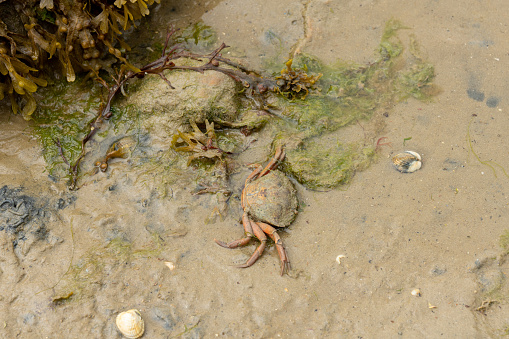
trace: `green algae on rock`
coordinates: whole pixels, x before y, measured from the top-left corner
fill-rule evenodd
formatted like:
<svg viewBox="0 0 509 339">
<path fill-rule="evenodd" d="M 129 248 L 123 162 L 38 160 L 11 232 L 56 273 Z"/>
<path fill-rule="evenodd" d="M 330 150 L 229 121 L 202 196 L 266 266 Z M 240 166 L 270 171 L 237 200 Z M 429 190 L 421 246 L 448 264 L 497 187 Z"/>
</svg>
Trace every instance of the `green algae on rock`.
<svg viewBox="0 0 509 339">
<path fill-rule="evenodd" d="M 205 75 L 195 72 L 175 72 L 165 71 L 165 75 L 174 88 L 170 88 L 166 82 L 158 77 L 146 77 L 136 84 L 122 105 L 133 105 L 143 116 L 143 124 L 157 142 L 161 142 L 167 145 L 171 142 L 171 136 L 179 130 L 184 131 L 190 130 L 190 121 L 200 124 L 205 122 L 205 118 L 212 121 L 216 118 L 228 121 L 234 121 L 238 114 L 240 102 L 237 97 L 237 84 L 226 75 L 215 72 L 209 72 Z M 198 61 L 186 60 L 183 65 L 198 65 Z"/>
<path fill-rule="evenodd" d="M 79 82 L 72 83 L 60 82 L 42 90 L 43 98 L 39 103 L 39 109 L 33 116 L 32 127 L 44 150 L 43 154 L 49 174 L 55 178 L 67 177 L 69 173 L 64 165 L 63 159 L 55 142 L 57 139 L 65 152 L 65 156 L 71 163 L 81 155 L 81 145 L 83 137 L 88 133 L 88 124 L 95 116 L 100 103 L 100 93 L 99 88 L 91 85 L 85 86 Z"/>
<path fill-rule="evenodd" d="M 303 184 L 306 188 L 314 190 L 329 190 L 349 183 L 356 171 L 362 170 L 368 167 L 375 158 L 375 147 L 372 145 L 365 145 L 361 143 L 339 144 L 332 146 L 325 146 L 317 140 L 302 143 L 299 147 L 287 151 L 287 160 L 285 164 L 285 169 L 294 176 L 296 180 Z"/>
</svg>

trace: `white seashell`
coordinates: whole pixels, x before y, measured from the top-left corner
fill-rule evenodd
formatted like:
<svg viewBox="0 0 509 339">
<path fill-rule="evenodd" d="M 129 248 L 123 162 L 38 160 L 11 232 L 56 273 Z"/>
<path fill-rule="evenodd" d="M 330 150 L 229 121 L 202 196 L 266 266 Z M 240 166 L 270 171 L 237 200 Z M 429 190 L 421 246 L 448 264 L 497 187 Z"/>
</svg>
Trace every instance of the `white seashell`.
<svg viewBox="0 0 509 339">
<path fill-rule="evenodd" d="M 132 339 L 139 338 L 143 335 L 144 331 L 144 322 L 139 311 L 135 309 L 132 309 L 118 314 L 116 320 L 116 324 L 120 332 L 127 338 Z"/>
<path fill-rule="evenodd" d="M 341 259 L 347 257 L 344 255 L 338 255 L 336 258 L 336 262 L 340 265 L 341 265 Z"/>
<path fill-rule="evenodd" d="M 422 296 L 421 295 L 421 293 L 420 289 L 415 289 L 411 291 L 411 295 L 418 297 Z"/>
<path fill-rule="evenodd" d="M 418 153 L 411 151 L 406 151 L 395 155 L 392 159 L 394 165 L 400 172 L 407 173 L 411 173 L 416 171 L 421 168 L 422 164 L 421 157 Z"/>
<path fill-rule="evenodd" d="M 168 261 L 163 263 L 172 271 L 176 268 L 176 265 L 172 262 L 170 262 Z"/>
</svg>

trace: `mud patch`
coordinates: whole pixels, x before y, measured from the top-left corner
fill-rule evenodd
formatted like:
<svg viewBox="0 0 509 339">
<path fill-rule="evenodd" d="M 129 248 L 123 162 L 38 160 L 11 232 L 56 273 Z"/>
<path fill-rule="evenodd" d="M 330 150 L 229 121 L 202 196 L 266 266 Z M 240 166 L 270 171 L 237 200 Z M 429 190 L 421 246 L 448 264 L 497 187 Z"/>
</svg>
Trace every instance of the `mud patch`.
<svg viewBox="0 0 509 339">
<path fill-rule="evenodd" d="M 44 221 L 48 215 L 43 208 L 37 206 L 36 201 L 33 197 L 23 194 L 23 187 L 10 188 L 6 185 L 0 189 L 0 231 L 4 231 L 13 235 L 13 244 L 15 248 L 21 241 L 31 243 L 40 240 L 47 239 L 48 231 L 45 225 Z"/>
</svg>

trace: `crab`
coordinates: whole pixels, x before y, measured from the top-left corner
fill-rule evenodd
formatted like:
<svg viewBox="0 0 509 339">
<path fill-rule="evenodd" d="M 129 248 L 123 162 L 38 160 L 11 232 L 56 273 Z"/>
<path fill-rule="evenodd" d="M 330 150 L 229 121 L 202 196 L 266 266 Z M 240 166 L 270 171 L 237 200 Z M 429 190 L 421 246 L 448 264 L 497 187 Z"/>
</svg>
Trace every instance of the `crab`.
<svg viewBox="0 0 509 339">
<path fill-rule="evenodd" d="M 227 243 L 215 239 L 217 244 L 226 248 L 235 248 L 246 245 L 255 236 L 261 243 L 246 263 L 237 267 L 245 268 L 253 265 L 262 254 L 266 245 L 267 239 L 266 233 L 274 241 L 281 263 L 281 276 L 290 269 L 290 262 L 282 241 L 275 227 L 283 228 L 290 225 L 294 220 L 297 214 L 298 202 L 294 186 L 284 173 L 276 169 L 278 165 L 285 157 L 285 153 L 281 145 L 276 151 L 274 156 L 266 166 L 257 165 L 256 169 L 247 177 L 241 197 L 241 204 L 244 212 L 242 218 L 245 234 L 244 238 Z"/>
</svg>

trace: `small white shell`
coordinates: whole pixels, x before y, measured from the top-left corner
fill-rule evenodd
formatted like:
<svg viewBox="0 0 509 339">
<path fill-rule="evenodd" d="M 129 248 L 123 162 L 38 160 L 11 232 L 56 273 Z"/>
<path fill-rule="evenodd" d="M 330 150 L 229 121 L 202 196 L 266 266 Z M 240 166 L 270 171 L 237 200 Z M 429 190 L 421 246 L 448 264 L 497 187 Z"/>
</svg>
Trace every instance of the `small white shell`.
<svg viewBox="0 0 509 339">
<path fill-rule="evenodd" d="M 127 338 L 132 339 L 139 338 L 143 335 L 144 331 L 144 322 L 139 311 L 135 309 L 132 309 L 118 314 L 116 320 L 116 324 L 120 332 Z"/>
<path fill-rule="evenodd" d="M 418 297 L 422 296 L 421 295 L 421 293 L 420 289 L 415 289 L 411 291 L 411 295 Z"/>
<path fill-rule="evenodd" d="M 416 171 L 421 168 L 422 164 L 421 157 L 418 153 L 411 151 L 406 151 L 395 155 L 392 159 L 393 163 L 397 170 L 404 173 L 411 173 Z"/>
<path fill-rule="evenodd" d="M 173 262 L 167 261 L 163 263 L 172 271 L 176 268 L 176 266 Z"/>
<path fill-rule="evenodd" d="M 341 259 L 346 257 L 347 256 L 341 254 L 336 257 L 336 261 L 340 266 L 341 264 Z"/>
</svg>

